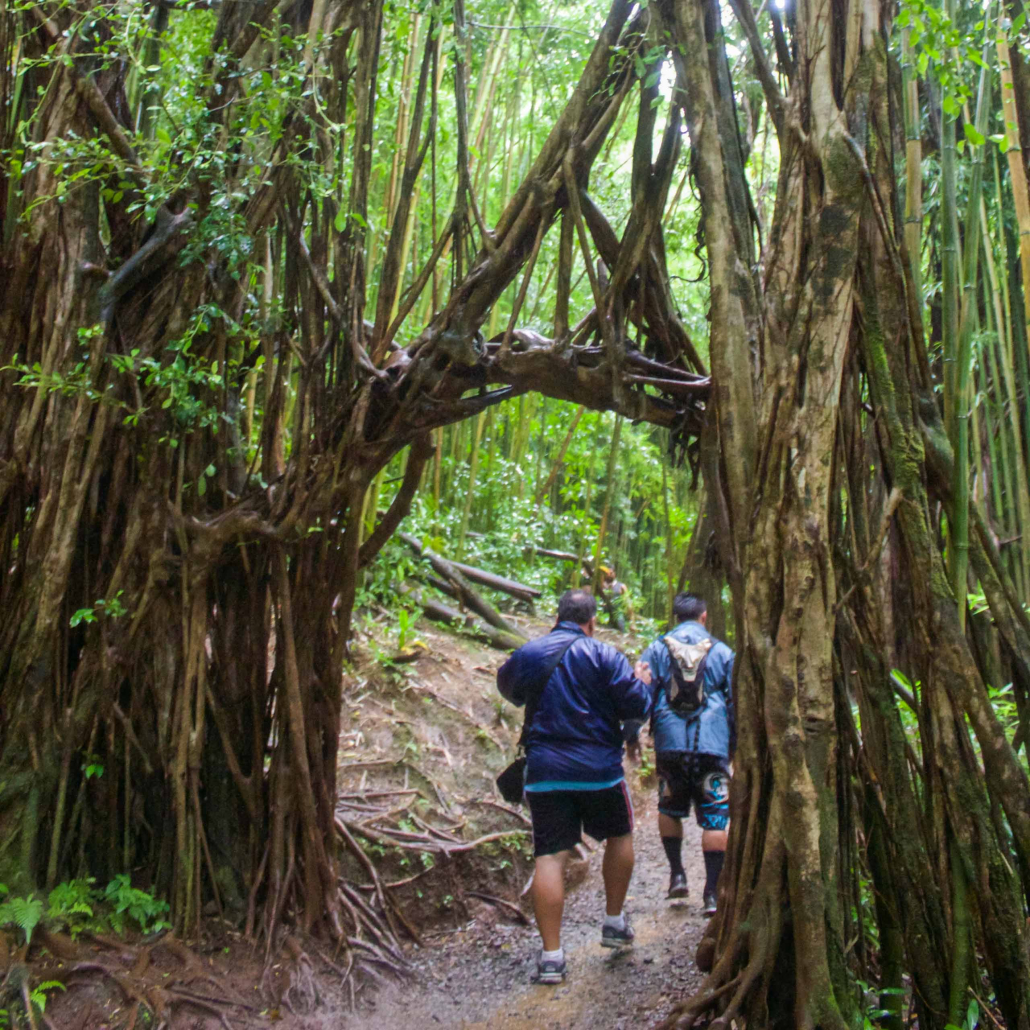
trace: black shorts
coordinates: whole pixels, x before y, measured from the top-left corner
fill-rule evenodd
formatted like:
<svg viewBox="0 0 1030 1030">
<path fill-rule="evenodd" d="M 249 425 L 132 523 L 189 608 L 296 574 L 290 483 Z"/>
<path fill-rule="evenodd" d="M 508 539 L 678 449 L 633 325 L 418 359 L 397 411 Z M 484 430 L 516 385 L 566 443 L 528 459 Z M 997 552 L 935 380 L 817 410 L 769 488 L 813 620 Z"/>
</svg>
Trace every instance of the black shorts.
<svg viewBox="0 0 1030 1030">
<path fill-rule="evenodd" d="M 614 786 L 600 789 L 543 791 L 526 793 L 532 819 L 535 857 L 544 856 L 572 849 L 580 842 L 582 832 L 599 841 L 631 833 L 633 829 L 633 808 L 626 785 L 623 781 Z"/>
<path fill-rule="evenodd" d="M 727 760 L 715 756 L 668 752 L 656 754 L 656 768 L 659 780 L 658 810 L 662 814 L 679 819 L 688 817 L 692 803 L 697 823 L 702 829 L 725 830 L 729 822 L 729 792 L 730 776 Z"/>
</svg>

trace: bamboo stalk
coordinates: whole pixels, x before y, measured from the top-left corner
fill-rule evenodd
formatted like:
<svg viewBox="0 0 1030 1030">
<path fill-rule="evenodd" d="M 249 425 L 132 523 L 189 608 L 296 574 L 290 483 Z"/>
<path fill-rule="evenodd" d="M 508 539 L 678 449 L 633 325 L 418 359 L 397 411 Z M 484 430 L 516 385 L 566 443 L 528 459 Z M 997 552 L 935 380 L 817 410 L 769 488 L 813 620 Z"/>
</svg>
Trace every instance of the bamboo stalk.
<svg viewBox="0 0 1030 1030">
<path fill-rule="evenodd" d="M 914 60 L 910 37 L 910 30 L 906 26 L 902 34 L 903 114 L 906 138 L 906 178 L 904 224 L 904 237 L 917 299 L 922 312 L 921 244 L 922 222 L 922 154 L 918 89 L 918 80 L 913 70 Z"/>
<path fill-rule="evenodd" d="M 463 557 L 465 542 L 474 495 L 479 461 L 479 454 L 485 419 L 485 412 L 480 412 L 476 420 L 475 431 L 470 463 L 468 486 L 464 504 L 456 553 L 459 559 Z"/>
<path fill-rule="evenodd" d="M 614 415 L 614 425 L 609 453 L 606 477 L 606 488 L 601 520 L 595 547 L 592 573 L 593 577 L 593 588 L 596 595 L 600 587 L 602 577 L 601 568 L 601 560 L 613 497 L 615 492 L 617 464 L 622 424 L 622 420 L 618 415 Z"/>
<path fill-rule="evenodd" d="M 585 407 L 581 405 L 577 409 L 557 454 L 547 481 L 538 489 L 534 501 L 535 507 L 539 508 L 543 498 L 549 494 L 565 458 L 566 453 L 575 433 L 577 427 L 585 411 Z"/>
<path fill-rule="evenodd" d="M 963 294 L 958 345 L 955 354 L 956 366 L 953 375 L 954 395 L 951 407 L 952 420 L 949 428 L 955 455 L 953 490 L 953 509 L 950 523 L 952 552 L 951 557 L 952 584 L 958 606 L 959 624 L 963 629 L 966 622 L 969 537 L 969 478 L 970 406 L 969 389 L 973 331 L 977 320 L 976 293 L 980 248 L 980 234 L 976 231 L 980 215 L 980 203 L 983 172 L 983 145 L 974 145 L 969 195 L 965 223 L 965 248 L 963 266 Z M 985 138 L 987 129 L 989 82 L 989 37 L 985 31 L 983 50 L 984 59 L 979 79 L 975 125 L 979 138 Z M 955 183 L 951 182 L 953 200 Z"/>
<path fill-rule="evenodd" d="M 1017 110 L 1005 21 L 1005 10 L 1003 6 L 999 9 L 999 31 L 997 39 L 997 49 L 1001 82 L 1001 92 L 1006 141 L 1006 152 L 1019 236 L 1019 245 L 1026 328 L 1026 340 L 1030 349 L 1030 192 L 1020 144 Z"/>
<path fill-rule="evenodd" d="M 994 257 L 985 204 L 981 197 L 980 208 L 985 262 L 991 303 L 985 305 L 989 318 L 993 315 L 996 346 L 985 345 L 997 396 L 996 403 L 1001 415 L 998 420 L 998 432 L 1002 463 L 1001 468 L 1010 497 L 1015 497 L 1015 512 L 1012 505 L 999 504 L 997 511 L 1005 527 L 1006 536 L 1025 532 L 1030 525 L 1030 482 L 1019 432 L 1019 403 L 1012 357 L 1013 352 L 1010 324 L 1009 295 L 1003 261 L 1000 281 Z M 1024 546 L 1017 549 L 1018 559 L 1012 563 L 1013 578 L 1019 585 L 1021 596 L 1026 598 L 1030 579 L 1030 548 Z M 1000 204 L 1000 180 L 995 152 L 994 161 L 996 196 Z M 1009 420 L 1004 417 L 1006 407 L 1010 414 Z"/>
</svg>

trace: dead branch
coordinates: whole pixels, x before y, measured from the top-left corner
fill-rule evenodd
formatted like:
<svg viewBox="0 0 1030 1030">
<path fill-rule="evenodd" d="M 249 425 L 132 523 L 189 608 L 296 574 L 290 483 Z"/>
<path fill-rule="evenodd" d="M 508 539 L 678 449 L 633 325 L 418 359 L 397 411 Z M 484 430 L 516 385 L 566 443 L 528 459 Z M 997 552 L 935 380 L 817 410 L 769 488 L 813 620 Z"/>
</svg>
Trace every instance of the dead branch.
<svg viewBox="0 0 1030 1030">
<path fill-rule="evenodd" d="M 498 897 L 481 892 L 472 890 L 465 891 L 467 896 L 477 898 L 495 906 L 507 912 L 522 925 L 530 925 L 528 919 L 518 906 L 513 903 Z"/>
</svg>

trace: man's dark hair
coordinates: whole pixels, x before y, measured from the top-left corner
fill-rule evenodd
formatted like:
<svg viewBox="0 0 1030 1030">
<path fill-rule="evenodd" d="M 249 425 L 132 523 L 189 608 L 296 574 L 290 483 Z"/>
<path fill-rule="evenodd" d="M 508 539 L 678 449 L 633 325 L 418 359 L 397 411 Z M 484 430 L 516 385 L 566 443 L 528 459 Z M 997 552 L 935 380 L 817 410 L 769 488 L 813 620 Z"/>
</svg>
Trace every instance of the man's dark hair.
<svg viewBox="0 0 1030 1030">
<path fill-rule="evenodd" d="M 596 615 L 596 600 L 592 593 L 583 589 L 570 589 L 561 596 L 558 603 L 558 621 L 569 621 L 583 626 Z"/>
<path fill-rule="evenodd" d="M 698 595 L 687 592 L 683 592 L 676 595 L 673 604 L 673 614 L 677 621 L 698 621 L 707 609 L 707 605 L 704 599 Z"/>
</svg>

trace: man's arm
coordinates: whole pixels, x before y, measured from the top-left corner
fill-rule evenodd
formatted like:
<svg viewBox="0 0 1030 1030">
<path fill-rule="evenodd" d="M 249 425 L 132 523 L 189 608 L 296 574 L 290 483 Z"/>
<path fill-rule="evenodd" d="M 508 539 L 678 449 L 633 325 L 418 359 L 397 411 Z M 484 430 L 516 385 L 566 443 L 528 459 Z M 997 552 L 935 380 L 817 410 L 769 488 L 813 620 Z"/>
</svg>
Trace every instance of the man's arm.
<svg viewBox="0 0 1030 1030">
<path fill-rule="evenodd" d="M 514 652 L 498 671 L 497 676 L 497 683 L 498 689 L 502 696 L 511 703 L 519 707 L 526 703 L 526 661 L 521 648 Z"/>
<path fill-rule="evenodd" d="M 621 653 L 615 652 L 610 687 L 615 702 L 617 715 L 620 721 L 642 720 L 647 717 L 651 706 L 650 671 L 643 662 L 638 662 L 635 668 L 631 668 L 627 659 Z"/>
</svg>

